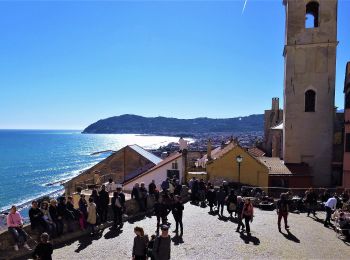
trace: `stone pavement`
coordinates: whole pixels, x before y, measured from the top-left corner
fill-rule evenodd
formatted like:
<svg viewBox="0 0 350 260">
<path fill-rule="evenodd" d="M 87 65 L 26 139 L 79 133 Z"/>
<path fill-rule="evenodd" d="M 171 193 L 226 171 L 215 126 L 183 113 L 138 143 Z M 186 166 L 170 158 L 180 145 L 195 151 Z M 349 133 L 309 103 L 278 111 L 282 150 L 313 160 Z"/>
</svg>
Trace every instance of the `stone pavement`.
<svg viewBox="0 0 350 260">
<path fill-rule="evenodd" d="M 184 233 L 183 242 L 173 238 L 172 251 L 172 259 L 235 259 L 239 258 L 278 259 L 350 259 L 350 245 L 340 240 L 332 229 L 323 227 L 323 223 L 303 214 L 290 214 L 290 234 L 283 230 L 283 234 L 279 233 L 277 227 L 277 216 L 276 211 L 265 211 L 255 210 L 255 217 L 251 226 L 252 234 L 251 238 L 239 233 L 235 232 L 237 224 L 229 220 L 223 221 L 214 216 L 208 214 L 209 208 L 201 208 L 187 203 L 184 212 Z M 137 225 L 143 227 L 149 236 L 155 231 L 156 218 L 146 218 L 133 223 L 125 223 L 123 230 L 119 232 L 109 228 L 103 231 L 100 236 L 93 239 L 86 237 L 60 248 L 54 250 L 54 259 L 115 259 L 119 260 L 130 259 L 134 234 L 132 229 Z M 320 218 L 324 218 L 324 213 L 317 213 Z M 169 221 L 174 223 L 171 213 Z M 175 229 L 173 223 L 171 230 Z"/>
</svg>

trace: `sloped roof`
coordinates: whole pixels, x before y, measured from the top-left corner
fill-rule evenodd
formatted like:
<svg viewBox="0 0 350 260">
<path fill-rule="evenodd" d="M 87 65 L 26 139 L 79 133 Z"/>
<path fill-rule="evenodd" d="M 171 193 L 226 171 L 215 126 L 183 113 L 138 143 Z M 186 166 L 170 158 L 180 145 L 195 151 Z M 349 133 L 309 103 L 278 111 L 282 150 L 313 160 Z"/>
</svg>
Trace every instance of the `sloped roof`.
<svg viewBox="0 0 350 260">
<path fill-rule="evenodd" d="M 265 155 L 265 152 L 256 147 L 250 147 L 252 148 L 248 148 L 248 153 L 251 155 L 255 157 L 261 157 Z"/>
<path fill-rule="evenodd" d="M 215 160 L 221 158 L 223 156 L 235 147 L 237 146 L 237 144 L 233 142 L 231 142 L 228 144 L 223 148 L 221 149 L 220 147 L 220 150 L 216 151 L 215 151 L 214 155 L 212 152 L 212 159 Z"/>
<path fill-rule="evenodd" d="M 131 182 L 143 176 L 148 174 L 161 167 L 181 157 L 182 155 L 181 153 L 177 152 L 170 155 L 166 158 L 153 167 L 147 171 L 138 175 L 133 178 L 130 179 L 123 183 L 123 185 L 129 184 Z"/>
<path fill-rule="evenodd" d="M 129 147 L 147 159 L 155 164 L 157 164 L 161 162 L 163 160 L 150 152 L 139 146 L 135 144 L 133 145 L 129 145 Z"/>
<path fill-rule="evenodd" d="M 269 171 L 269 174 L 274 175 L 291 175 L 292 173 L 280 158 L 276 157 L 257 157 L 257 159 L 267 167 Z"/>
<path fill-rule="evenodd" d="M 281 123 L 275 126 L 270 128 L 272 130 L 283 130 L 283 122 L 281 122 Z"/>
</svg>

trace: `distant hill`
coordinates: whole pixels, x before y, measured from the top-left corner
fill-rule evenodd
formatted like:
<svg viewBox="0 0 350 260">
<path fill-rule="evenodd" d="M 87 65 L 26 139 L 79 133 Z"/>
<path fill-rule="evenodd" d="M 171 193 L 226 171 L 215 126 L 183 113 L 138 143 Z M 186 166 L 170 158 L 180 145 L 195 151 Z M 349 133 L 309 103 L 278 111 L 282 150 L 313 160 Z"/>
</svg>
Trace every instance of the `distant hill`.
<svg viewBox="0 0 350 260">
<path fill-rule="evenodd" d="M 240 117 L 223 119 L 199 118 L 191 119 L 183 119 L 160 117 L 156 117 L 152 118 L 126 114 L 124 115 L 112 117 L 100 120 L 90 125 L 84 129 L 82 133 L 98 133 L 102 134 L 119 133 L 148 134 L 169 135 L 194 134 L 226 132 L 238 132 L 259 131 L 263 131 L 263 124 L 264 120 L 262 114 L 252 115 L 244 117 Z"/>
</svg>

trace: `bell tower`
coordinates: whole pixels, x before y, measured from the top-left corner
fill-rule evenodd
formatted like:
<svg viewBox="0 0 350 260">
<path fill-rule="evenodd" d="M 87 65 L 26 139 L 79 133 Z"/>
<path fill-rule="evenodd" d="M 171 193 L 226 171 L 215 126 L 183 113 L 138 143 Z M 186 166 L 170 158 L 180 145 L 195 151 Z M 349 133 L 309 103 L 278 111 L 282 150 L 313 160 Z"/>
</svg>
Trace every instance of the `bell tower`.
<svg viewBox="0 0 350 260">
<path fill-rule="evenodd" d="M 337 0 L 284 0 L 286 19 L 284 57 L 285 61 L 283 127 L 283 157 L 286 164 L 290 163 L 297 164 L 305 163 L 309 165 L 313 176 L 313 185 L 318 186 L 331 186 L 331 173 L 334 113 L 336 59 L 337 37 Z"/>
</svg>

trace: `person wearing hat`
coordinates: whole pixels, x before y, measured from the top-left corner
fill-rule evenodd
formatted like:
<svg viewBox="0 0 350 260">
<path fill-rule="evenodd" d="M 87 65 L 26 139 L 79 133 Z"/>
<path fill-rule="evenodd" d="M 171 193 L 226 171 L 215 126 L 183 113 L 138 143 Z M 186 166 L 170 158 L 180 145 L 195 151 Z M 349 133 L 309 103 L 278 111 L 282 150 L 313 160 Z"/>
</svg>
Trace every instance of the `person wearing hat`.
<svg viewBox="0 0 350 260">
<path fill-rule="evenodd" d="M 161 235 L 159 236 L 155 239 L 152 252 L 155 260 L 166 260 L 170 259 L 171 255 L 171 239 L 168 233 L 169 227 L 166 225 L 162 225 L 161 228 Z"/>
<path fill-rule="evenodd" d="M 183 222 L 182 222 L 184 206 L 181 200 L 181 197 L 177 195 L 175 197 L 175 202 L 172 207 L 172 213 L 176 223 L 176 227 L 175 232 L 178 237 L 178 231 L 179 231 L 178 227 L 180 224 L 180 237 L 184 236 L 183 235 Z"/>
<path fill-rule="evenodd" d="M 49 237 L 48 233 L 42 233 L 40 237 L 40 242 L 36 247 L 32 255 L 33 259 L 48 260 L 52 260 L 53 246 L 49 241 Z"/>
</svg>

